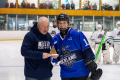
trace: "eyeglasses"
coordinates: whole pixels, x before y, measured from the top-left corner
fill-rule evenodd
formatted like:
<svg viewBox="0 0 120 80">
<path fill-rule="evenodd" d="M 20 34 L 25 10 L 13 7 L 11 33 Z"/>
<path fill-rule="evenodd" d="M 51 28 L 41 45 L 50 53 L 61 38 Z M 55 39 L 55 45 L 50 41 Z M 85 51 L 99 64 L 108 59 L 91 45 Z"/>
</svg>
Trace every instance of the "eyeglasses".
<svg viewBox="0 0 120 80">
<path fill-rule="evenodd" d="M 44 28 L 49 28 L 49 26 L 42 26 L 42 28 L 43 28 L 46 29 Z"/>
</svg>

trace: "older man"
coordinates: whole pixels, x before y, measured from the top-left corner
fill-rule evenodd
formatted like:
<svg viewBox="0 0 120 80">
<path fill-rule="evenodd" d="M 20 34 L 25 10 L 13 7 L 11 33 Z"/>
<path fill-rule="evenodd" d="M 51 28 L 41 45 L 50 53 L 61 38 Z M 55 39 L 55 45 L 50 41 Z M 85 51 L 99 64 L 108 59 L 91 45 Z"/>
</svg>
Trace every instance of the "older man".
<svg viewBox="0 0 120 80">
<path fill-rule="evenodd" d="M 52 67 L 53 67 L 50 60 L 50 54 L 49 56 L 50 48 L 50 43 L 52 39 L 51 35 L 48 33 L 49 27 L 49 21 L 46 17 L 43 17 L 39 18 L 39 19 L 38 23 L 35 23 L 33 27 L 31 29 L 25 36 L 22 44 L 21 51 L 22 56 L 24 56 L 25 62 L 25 66 L 24 70 L 25 80 L 50 80 L 50 78 L 52 75 Z"/>
</svg>

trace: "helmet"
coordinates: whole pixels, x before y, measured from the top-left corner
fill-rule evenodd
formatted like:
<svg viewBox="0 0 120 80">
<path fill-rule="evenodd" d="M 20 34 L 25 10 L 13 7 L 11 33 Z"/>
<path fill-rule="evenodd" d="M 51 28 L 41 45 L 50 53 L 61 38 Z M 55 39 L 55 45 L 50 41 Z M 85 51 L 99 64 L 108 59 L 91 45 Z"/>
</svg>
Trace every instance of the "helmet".
<svg viewBox="0 0 120 80">
<path fill-rule="evenodd" d="M 96 27 L 97 30 L 100 31 L 102 30 L 102 27 L 99 23 Z M 98 27 L 101 27 L 101 30 L 98 30 Z"/>
<path fill-rule="evenodd" d="M 96 27 L 96 30 L 99 26 L 100 27 L 102 28 L 102 27 L 99 23 Z"/>
<path fill-rule="evenodd" d="M 56 19 L 53 19 L 52 22 L 57 22 Z"/>
<path fill-rule="evenodd" d="M 120 25 L 120 22 L 119 20 L 116 24 L 117 28 L 119 23 Z"/>
<path fill-rule="evenodd" d="M 69 20 L 70 20 L 69 16 L 65 13 L 62 13 L 58 15 L 57 18 L 57 25 L 59 21 L 67 21 L 68 25 L 69 24 Z M 61 29 L 58 27 L 59 31 L 60 30 L 60 34 L 62 35 L 66 35 L 68 31 L 69 27 L 66 29 Z"/>
<path fill-rule="evenodd" d="M 74 23 L 72 22 L 69 24 L 74 26 Z"/>
<path fill-rule="evenodd" d="M 59 20 L 60 21 L 67 21 L 69 25 L 69 20 L 70 20 L 69 16 L 65 13 L 62 13 L 58 15 L 57 20 L 57 24 Z"/>
<path fill-rule="evenodd" d="M 53 24 L 53 27 L 56 28 L 57 26 L 58 25 L 53 23 L 57 22 L 56 19 L 54 19 L 52 20 Z"/>
</svg>

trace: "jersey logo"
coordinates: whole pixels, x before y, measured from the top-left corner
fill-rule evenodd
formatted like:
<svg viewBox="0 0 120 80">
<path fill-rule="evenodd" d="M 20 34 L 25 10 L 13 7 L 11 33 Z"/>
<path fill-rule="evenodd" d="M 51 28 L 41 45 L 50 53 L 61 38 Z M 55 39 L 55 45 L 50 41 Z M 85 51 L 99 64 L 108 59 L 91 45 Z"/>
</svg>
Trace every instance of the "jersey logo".
<svg viewBox="0 0 120 80">
<path fill-rule="evenodd" d="M 52 36 L 56 35 L 56 31 L 52 31 L 51 34 Z"/>
<path fill-rule="evenodd" d="M 99 33 L 98 38 L 101 38 L 101 40 L 103 36 L 104 35 L 100 34 Z"/>
<path fill-rule="evenodd" d="M 71 68 L 73 65 L 74 62 L 75 64 L 76 60 L 75 59 L 77 58 L 76 54 L 72 54 L 70 50 L 66 48 L 70 47 L 69 46 L 63 47 L 63 44 L 62 46 L 62 50 L 61 48 L 63 55 L 60 55 L 60 64 L 62 64 L 66 66 Z"/>
<path fill-rule="evenodd" d="M 116 34 L 119 36 L 120 36 L 120 31 Z"/>
<path fill-rule="evenodd" d="M 69 38 L 68 39 L 68 40 L 72 40 L 72 37 L 71 37 Z"/>
<path fill-rule="evenodd" d="M 82 32 L 78 29 L 74 29 L 78 32 Z"/>
</svg>

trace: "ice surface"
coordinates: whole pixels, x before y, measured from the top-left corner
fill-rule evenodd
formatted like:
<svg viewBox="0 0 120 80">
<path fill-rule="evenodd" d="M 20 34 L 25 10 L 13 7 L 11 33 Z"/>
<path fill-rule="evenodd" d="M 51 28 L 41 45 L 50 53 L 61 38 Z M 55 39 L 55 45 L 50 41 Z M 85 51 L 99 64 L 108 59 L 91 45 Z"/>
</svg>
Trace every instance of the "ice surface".
<svg viewBox="0 0 120 80">
<path fill-rule="evenodd" d="M 0 41 L 0 80 L 25 80 L 24 75 L 24 59 L 21 55 L 20 50 L 22 43 L 22 41 Z M 100 80 L 120 80 L 120 63 L 117 64 L 113 63 L 108 65 L 106 64 L 102 64 L 98 65 L 98 67 L 103 69 L 103 75 Z M 52 71 L 53 71 L 53 78 L 52 76 L 51 80 L 61 80 L 60 75 L 60 69 L 59 64 L 56 65 L 54 64 L 53 63 L 54 67 Z M 112 61 L 113 49 L 114 48 L 110 47 L 110 52 L 111 56 L 110 54 L 111 57 L 110 57 Z"/>
</svg>

